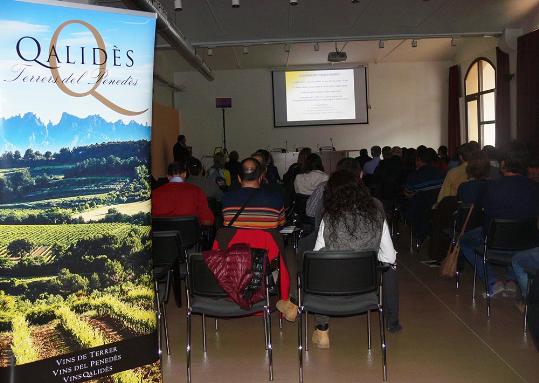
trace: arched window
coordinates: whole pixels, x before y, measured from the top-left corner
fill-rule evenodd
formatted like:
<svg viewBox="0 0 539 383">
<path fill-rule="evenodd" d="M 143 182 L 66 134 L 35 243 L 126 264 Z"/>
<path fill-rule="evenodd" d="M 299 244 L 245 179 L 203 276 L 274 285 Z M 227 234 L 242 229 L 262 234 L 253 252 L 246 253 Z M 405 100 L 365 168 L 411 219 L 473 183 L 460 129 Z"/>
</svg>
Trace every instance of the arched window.
<svg viewBox="0 0 539 383">
<path fill-rule="evenodd" d="M 495 129 L 496 125 L 495 106 L 495 89 L 496 83 L 495 69 L 492 63 L 486 59 L 482 58 L 477 58 L 470 66 L 466 74 L 465 84 L 466 117 L 467 137 L 468 141 L 473 140 L 478 141 L 482 147 L 486 145 L 491 145 L 495 146 Z"/>
</svg>

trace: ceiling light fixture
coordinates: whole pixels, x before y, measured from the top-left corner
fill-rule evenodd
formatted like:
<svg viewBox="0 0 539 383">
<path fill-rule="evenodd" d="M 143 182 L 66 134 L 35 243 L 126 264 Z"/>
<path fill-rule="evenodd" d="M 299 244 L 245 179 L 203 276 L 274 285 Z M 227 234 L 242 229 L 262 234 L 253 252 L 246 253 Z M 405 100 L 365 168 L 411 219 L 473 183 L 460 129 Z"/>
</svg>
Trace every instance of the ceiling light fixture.
<svg viewBox="0 0 539 383">
<path fill-rule="evenodd" d="M 288 53 L 289 51 L 290 53 L 290 44 L 285 44 L 284 47 L 284 51 Z"/>
<path fill-rule="evenodd" d="M 314 44 L 314 51 L 317 51 L 317 53 L 320 49 L 319 43 L 318 42 Z"/>
<path fill-rule="evenodd" d="M 175 11 L 182 11 L 183 9 L 182 0 L 174 0 L 174 7 Z"/>
<path fill-rule="evenodd" d="M 213 56 L 213 49 L 210 47 L 208 47 L 207 50 L 207 55 L 209 56 Z"/>
<path fill-rule="evenodd" d="M 455 38 L 453 36 L 451 40 L 451 45 L 452 47 L 456 47 L 457 46 L 457 42 Z"/>
<path fill-rule="evenodd" d="M 414 48 L 416 48 L 418 44 L 417 40 L 413 39 L 411 43 L 411 46 Z"/>
<path fill-rule="evenodd" d="M 383 49 L 385 45 L 384 41 L 382 40 L 380 40 L 378 46 L 380 49 Z"/>
<path fill-rule="evenodd" d="M 239 8 L 240 6 L 240 0 L 232 0 L 232 7 L 235 8 Z"/>
<path fill-rule="evenodd" d="M 290 0 L 290 5 L 294 6 L 297 5 L 298 5 L 298 0 Z"/>
<path fill-rule="evenodd" d="M 352 0 L 352 3 L 355 4 L 359 3 L 361 1 L 357 0 Z"/>
<path fill-rule="evenodd" d="M 243 54 L 245 54 L 245 55 L 249 53 L 249 49 L 248 46 L 244 46 L 243 49 Z"/>
</svg>

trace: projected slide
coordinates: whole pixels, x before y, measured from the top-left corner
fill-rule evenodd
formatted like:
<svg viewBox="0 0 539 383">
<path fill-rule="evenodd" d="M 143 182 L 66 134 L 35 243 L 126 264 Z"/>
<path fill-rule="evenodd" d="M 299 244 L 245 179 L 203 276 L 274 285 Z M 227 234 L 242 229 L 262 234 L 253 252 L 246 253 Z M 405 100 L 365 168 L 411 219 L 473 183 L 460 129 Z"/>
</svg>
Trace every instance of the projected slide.
<svg viewBox="0 0 539 383">
<path fill-rule="evenodd" d="M 274 127 L 284 127 L 349 124 L 368 124 L 367 81 L 367 74 L 366 67 L 355 67 L 357 68 L 278 70 L 272 72 L 274 116 Z"/>
<path fill-rule="evenodd" d="M 286 85 L 286 99 L 287 121 L 332 120 L 347 120 L 356 118 L 354 91 L 354 73 L 353 69 L 343 69 L 345 70 L 289 71 L 285 73 Z"/>
</svg>

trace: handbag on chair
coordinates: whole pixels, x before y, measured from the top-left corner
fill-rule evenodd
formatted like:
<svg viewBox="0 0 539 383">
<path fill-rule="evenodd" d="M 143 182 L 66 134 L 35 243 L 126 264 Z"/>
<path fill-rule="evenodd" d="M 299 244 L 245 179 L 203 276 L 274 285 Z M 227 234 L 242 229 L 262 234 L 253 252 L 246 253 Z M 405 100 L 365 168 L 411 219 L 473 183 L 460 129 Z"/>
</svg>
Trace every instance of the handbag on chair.
<svg viewBox="0 0 539 383">
<path fill-rule="evenodd" d="M 452 278 L 456 276 L 457 268 L 458 258 L 460 251 L 460 240 L 462 236 L 465 232 L 474 209 L 474 205 L 472 204 L 469 210 L 463 225 L 456 240 L 450 244 L 447 254 L 445 258 L 442 262 L 440 268 L 440 276 L 443 278 Z"/>
</svg>

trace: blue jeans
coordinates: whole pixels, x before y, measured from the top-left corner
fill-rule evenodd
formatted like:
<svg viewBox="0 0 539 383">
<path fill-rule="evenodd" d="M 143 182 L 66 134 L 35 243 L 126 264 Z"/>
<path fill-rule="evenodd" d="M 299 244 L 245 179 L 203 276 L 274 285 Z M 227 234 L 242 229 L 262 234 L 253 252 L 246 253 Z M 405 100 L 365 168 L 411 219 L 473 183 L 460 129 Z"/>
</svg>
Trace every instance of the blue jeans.
<svg viewBox="0 0 539 383">
<path fill-rule="evenodd" d="M 528 285 L 528 275 L 524 270 L 531 271 L 535 271 L 539 270 L 539 247 L 526 250 L 517 253 L 512 259 L 512 264 L 514 272 L 516 276 L 517 281 L 521 290 L 523 298 L 526 298 Z"/>
<path fill-rule="evenodd" d="M 482 257 L 478 256 L 476 258 L 475 248 L 483 245 L 482 227 L 478 227 L 463 234 L 460 241 L 461 253 L 464 257 L 472 266 L 476 263 L 476 270 L 479 278 L 483 279 L 484 275 L 484 271 Z M 492 266 L 487 263 L 487 272 L 489 284 L 489 290 L 492 291 L 492 286 L 497 282 L 497 276 Z"/>
</svg>

